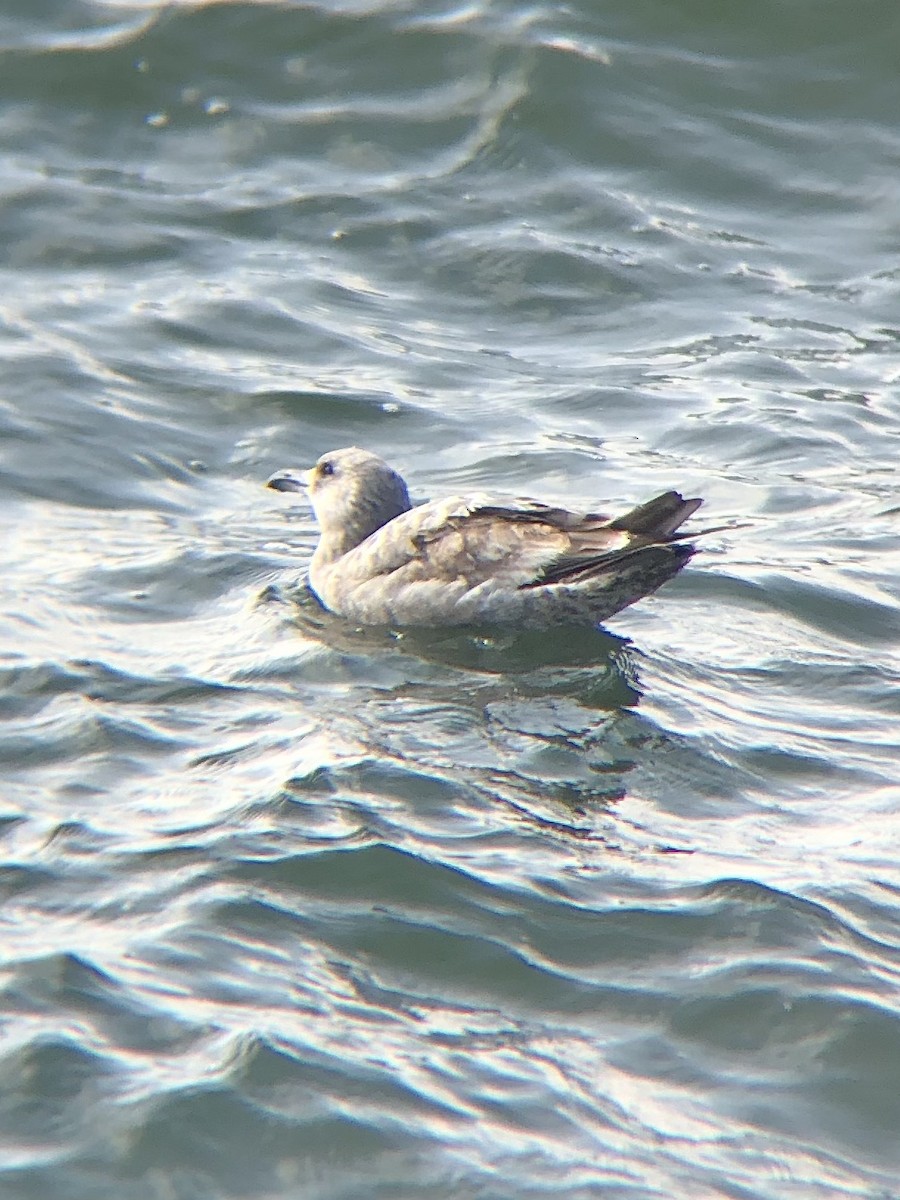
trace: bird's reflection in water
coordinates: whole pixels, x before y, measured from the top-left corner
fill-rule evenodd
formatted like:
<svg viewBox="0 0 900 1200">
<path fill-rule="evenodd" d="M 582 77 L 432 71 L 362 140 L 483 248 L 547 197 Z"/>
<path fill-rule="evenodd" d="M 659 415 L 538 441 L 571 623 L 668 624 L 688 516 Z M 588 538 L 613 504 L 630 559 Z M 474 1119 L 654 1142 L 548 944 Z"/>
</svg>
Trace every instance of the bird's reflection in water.
<svg viewBox="0 0 900 1200">
<path fill-rule="evenodd" d="M 602 629 L 558 627 L 546 632 L 505 629 L 417 629 L 401 631 L 355 626 L 323 609 L 308 589 L 268 589 L 259 602 L 276 606 L 312 650 L 297 662 L 296 684 L 314 706 L 338 754 L 340 765 L 327 768 L 336 791 L 375 787 L 389 763 L 395 785 L 397 772 L 405 773 L 414 792 L 413 778 L 443 780 L 463 793 L 496 806 L 499 801 L 534 824 L 580 838 L 602 837 L 592 818 L 625 794 L 625 778 L 634 765 L 627 732 L 619 719 L 641 701 L 633 648 L 627 640 Z M 305 790 L 300 777 L 290 787 Z"/>
</svg>

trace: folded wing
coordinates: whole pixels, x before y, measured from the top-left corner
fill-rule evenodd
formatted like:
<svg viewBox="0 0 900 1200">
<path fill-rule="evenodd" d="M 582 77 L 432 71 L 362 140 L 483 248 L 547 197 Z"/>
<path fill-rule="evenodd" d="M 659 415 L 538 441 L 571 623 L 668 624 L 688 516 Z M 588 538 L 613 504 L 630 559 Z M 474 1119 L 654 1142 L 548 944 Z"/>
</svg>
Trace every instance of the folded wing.
<svg viewBox="0 0 900 1200">
<path fill-rule="evenodd" d="M 523 589 L 558 584 L 577 584 L 599 575 L 642 549 L 676 540 L 675 531 L 702 503 L 697 499 L 686 500 L 676 492 L 668 492 L 614 520 L 598 514 L 580 514 L 530 501 L 519 501 L 515 506 L 493 503 L 489 498 L 446 501 L 414 509 L 391 522 L 360 547 L 376 574 L 401 573 L 405 581 L 464 581 L 469 589 L 485 584 L 495 587 Z"/>
</svg>

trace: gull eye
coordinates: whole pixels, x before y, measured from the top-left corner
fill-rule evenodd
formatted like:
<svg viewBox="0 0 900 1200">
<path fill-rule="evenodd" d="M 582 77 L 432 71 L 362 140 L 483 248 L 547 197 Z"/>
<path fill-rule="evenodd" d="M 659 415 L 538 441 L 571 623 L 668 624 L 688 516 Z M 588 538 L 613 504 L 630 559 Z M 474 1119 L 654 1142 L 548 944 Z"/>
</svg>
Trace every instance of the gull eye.
<svg viewBox="0 0 900 1200">
<path fill-rule="evenodd" d="M 321 477 L 327 477 L 335 474 L 335 467 L 332 461 L 328 460 L 324 460 L 318 464 L 318 472 Z"/>
</svg>

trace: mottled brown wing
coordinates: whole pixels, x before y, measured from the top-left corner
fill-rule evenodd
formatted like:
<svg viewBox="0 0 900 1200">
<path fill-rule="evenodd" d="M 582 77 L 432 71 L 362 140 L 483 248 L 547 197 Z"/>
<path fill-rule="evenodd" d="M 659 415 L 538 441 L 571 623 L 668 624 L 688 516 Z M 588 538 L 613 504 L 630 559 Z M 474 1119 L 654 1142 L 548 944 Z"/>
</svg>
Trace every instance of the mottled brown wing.
<svg viewBox="0 0 900 1200">
<path fill-rule="evenodd" d="M 457 511 L 438 526 L 426 526 L 419 531 L 413 541 L 429 574 L 446 579 L 465 578 L 471 588 L 488 581 L 516 588 L 533 586 L 550 581 L 548 573 L 580 569 L 600 556 L 628 546 L 632 537 L 627 531 L 612 529 L 608 518 L 595 514 L 582 515 L 524 500 L 519 507 L 484 504 L 465 512 Z"/>
<path fill-rule="evenodd" d="M 577 583 L 603 574 L 619 563 L 654 544 L 665 545 L 671 541 L 676 530 L 703 502 L 699 499 L 686 500 L 678 493 L 673 491 L 662 494 L 619 518 L 596 525 L 593 518 L 587 518 L 570 532 L 570 547 L 553 560 L 547 563 L 532 583 L 522 586 L 535 586 L 564 583 Z"/>
<path fill-rule="evenodd" d="M 412 539 L 423 575 L 447 580 L 464 578 L 471 588 L 488 581 L 519 589 L 566 582 L 573 583 L 598 575 L 627 555 L 656 542 L 668 542 L 673 532 L 700 504 L 700 500 L 685 500 L 676 492 L 668 492 L 614 520 L 599 514 L 584 514 L 527 500 L 518 502 L 515 507 L 487 502 L 435 511 L 436 520 L 420 524 Z"/>
</svg>

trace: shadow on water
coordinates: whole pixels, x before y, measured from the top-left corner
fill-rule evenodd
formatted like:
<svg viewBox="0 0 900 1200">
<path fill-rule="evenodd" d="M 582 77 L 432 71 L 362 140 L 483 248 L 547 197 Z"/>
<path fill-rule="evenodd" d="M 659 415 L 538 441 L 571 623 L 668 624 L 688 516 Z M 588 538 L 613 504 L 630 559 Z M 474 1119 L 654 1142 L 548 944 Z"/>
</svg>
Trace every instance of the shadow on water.
<svg viewBox="0 0 900 1200">
<path fill-rule="evenodd" d="M 701 773 L 696 750 L 636 711 L 642 697 L 637 665 L 639 654 L 629 641 L 600 629 L 560 628 L 544 633 L 475 629 L 397 631 L 355 627 L 325 611 L 306 587 L 291 592 L 269 587 L 259 603 L 282 607 L 286 621 L 308 643 L 309 655 L 296 664 L 295 685 L 303 700 L 327 715 L 301 754 L 302 766 L 285 785 L 285 794 L 300 802 L 324 792 L 340 802 L 366 809 L 366 825 L 373 828 L 373 809 L 386 802 L 423 812 L 423 795 L 439 796 L 443 823 L 462 809 L 487 814 L 500 804 L 540 829 L 608 842 L 598 825 L 630 790 L 653 791 L 653 774 L 658 770 L 662 787 Z M 333 686 L 341 685 L 341 706 L 331 699 Z M 328 689 L 328 699 L 306 693 Z"/>
<path fill-rule="evenodd" d="M 546 631 L 523 631 L 501 627 L 430 628 L 398 630 L 387 627 L 357 627 L 323 609 L 308 586 L 285 590 L 271 585 L 259 596 L 259 605 L 280 605 L 300 633 L 314 642 L 325 642 L 338 653 L 402 656 L 449 671 L 516 678 L 521 686 L 551 691 L 563 681 L 568 695 L 573 679 L 592 678 L 598 686 L 589 692 L 596 708 L 612 711 L 638 704 L 642 694 L 629 640 L 599 627 L 558 626 Z M 587 694 L 580 689 L 580 697 L 587 702 Z"/>
</svg>

